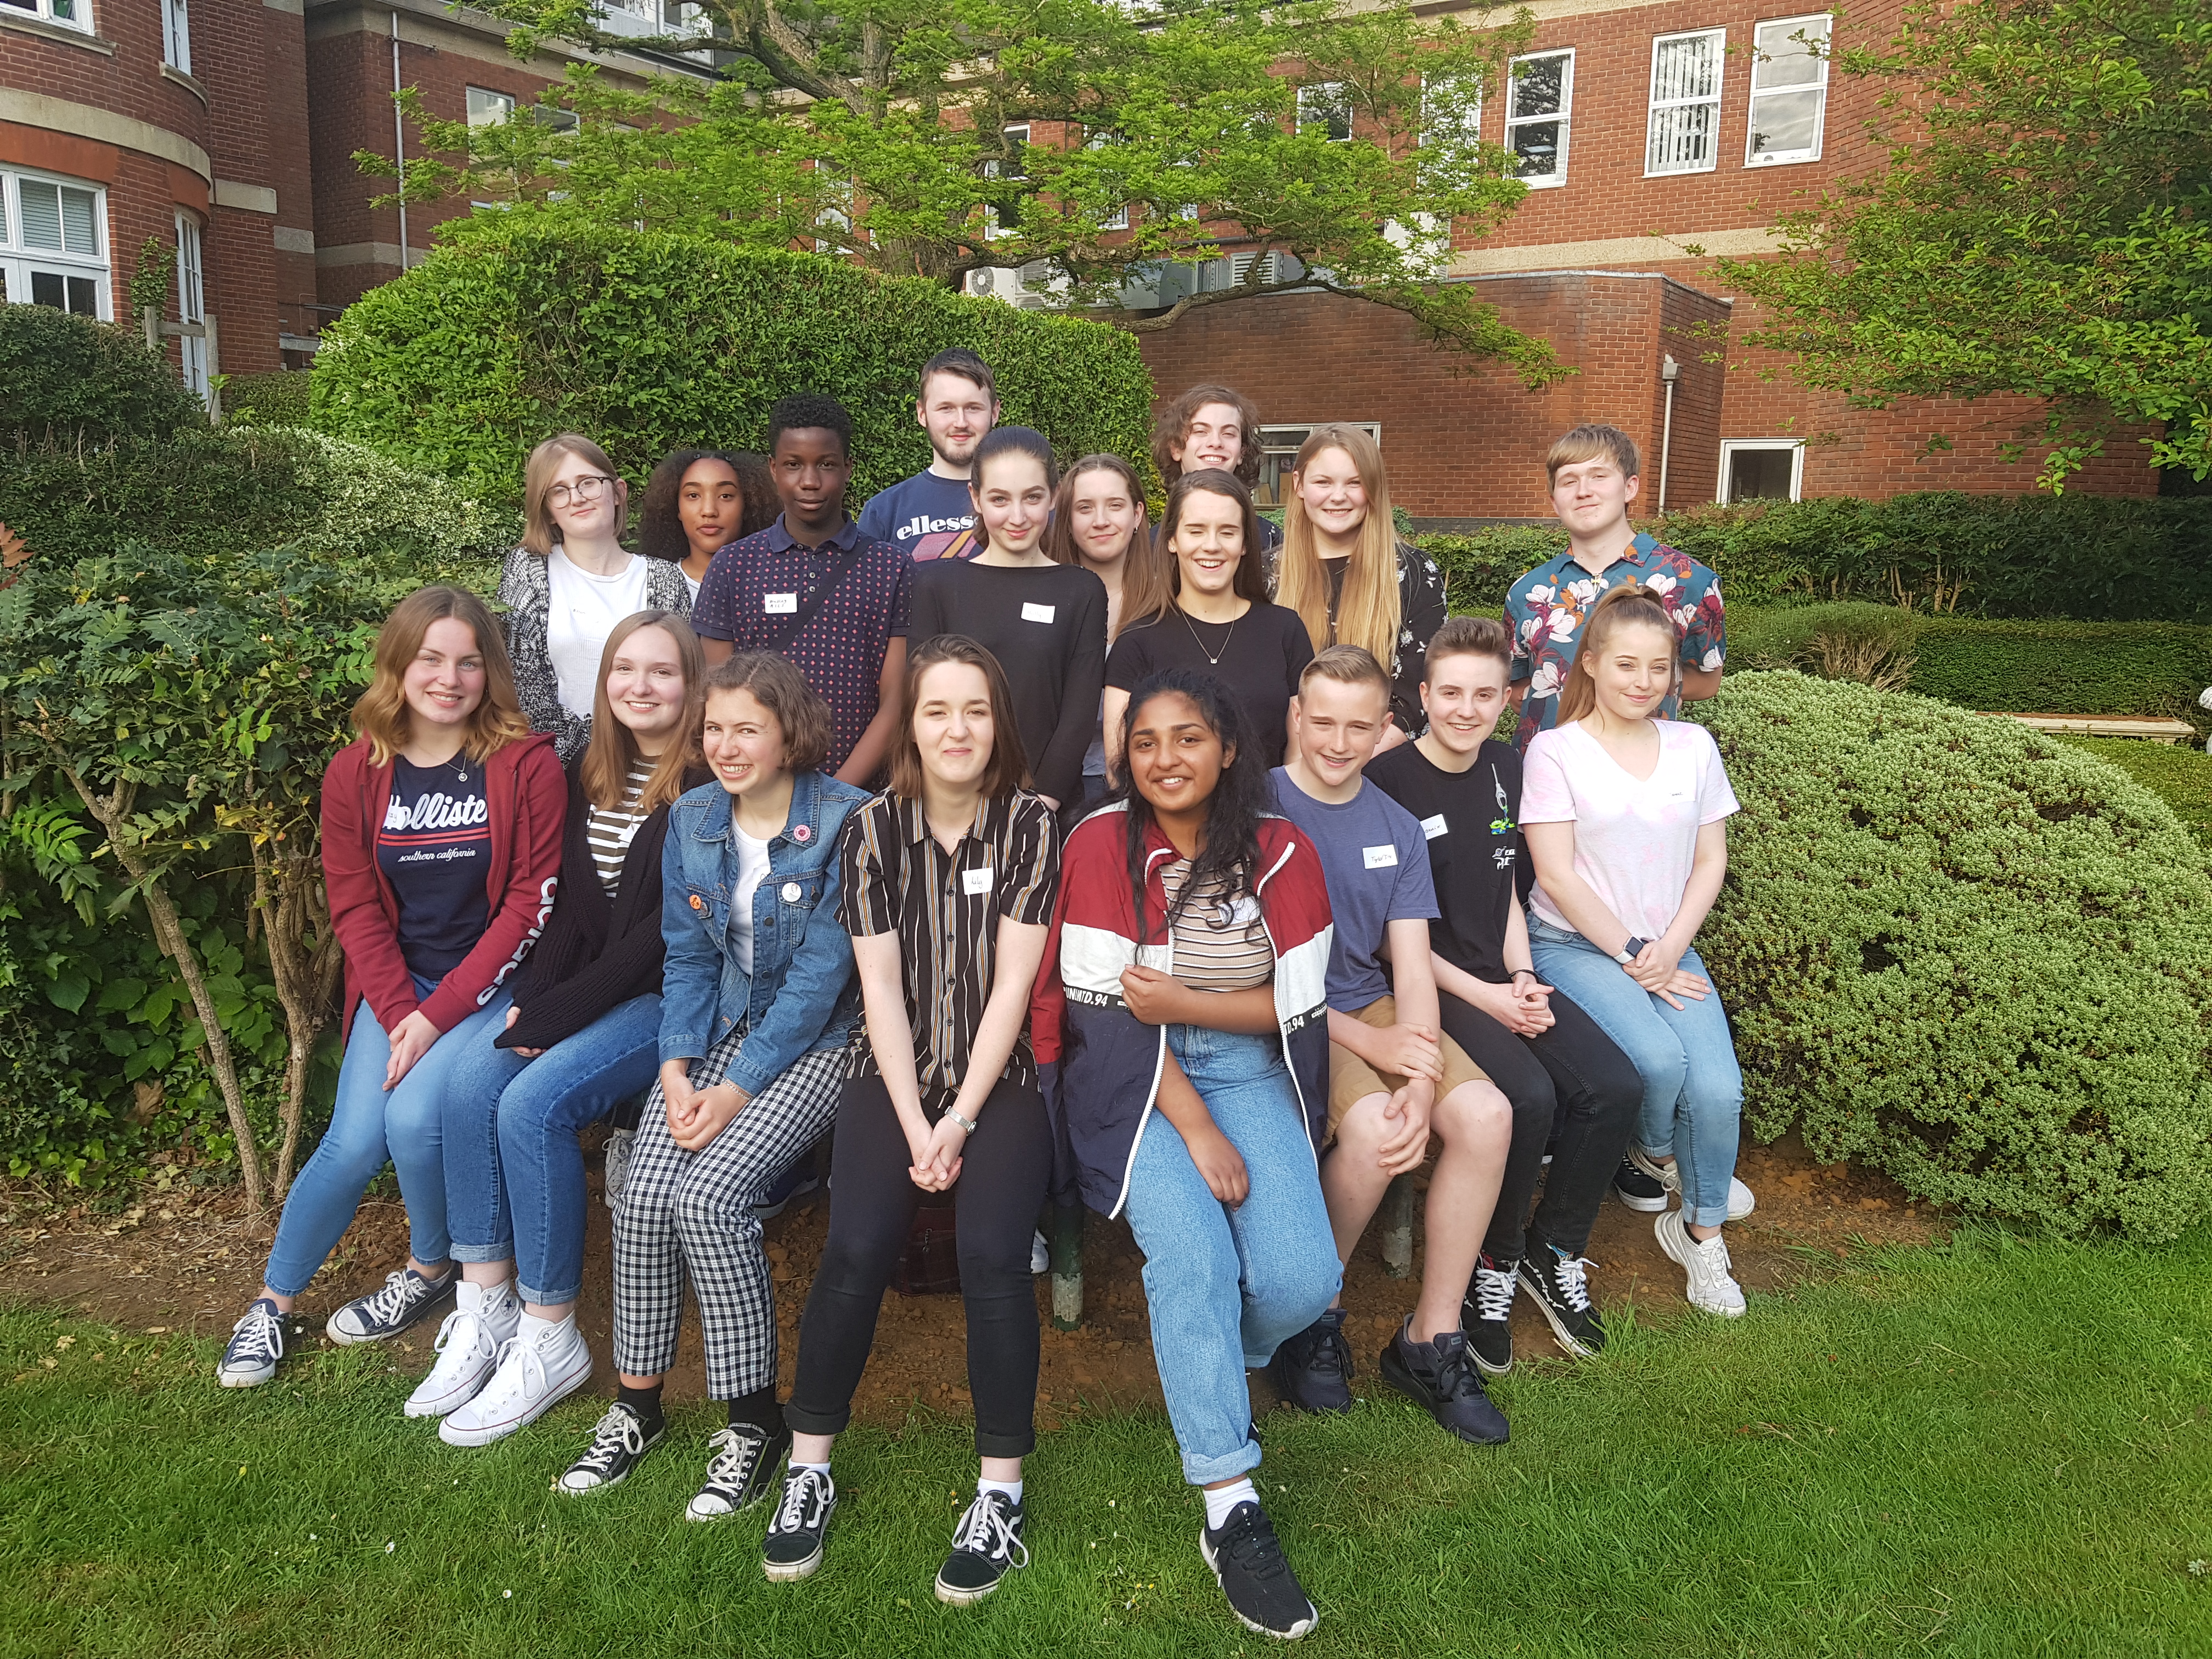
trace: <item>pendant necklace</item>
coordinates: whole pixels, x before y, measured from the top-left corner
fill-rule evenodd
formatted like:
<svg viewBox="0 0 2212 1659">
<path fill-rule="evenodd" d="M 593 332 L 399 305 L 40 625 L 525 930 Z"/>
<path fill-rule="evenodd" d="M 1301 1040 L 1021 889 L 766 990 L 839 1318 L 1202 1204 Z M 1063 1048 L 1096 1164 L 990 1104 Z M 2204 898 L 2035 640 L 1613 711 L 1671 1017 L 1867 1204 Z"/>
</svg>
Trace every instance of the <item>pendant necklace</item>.
<svg viewBox="0 0 2212 1659">
<path fill-rule="evenodd" d="M 1237 620 L 1232 620 L 1227 626 L 1220 652 L 1208 653 L 1201 638 L 1197 635 L 1194 623 L 1188 613 L 1178 606 L 1178 613 L 1182 615 L 1194 643 L 1207 659 L 1210 666 L 1217 666 L 1230 645 Z"/>
</svg>

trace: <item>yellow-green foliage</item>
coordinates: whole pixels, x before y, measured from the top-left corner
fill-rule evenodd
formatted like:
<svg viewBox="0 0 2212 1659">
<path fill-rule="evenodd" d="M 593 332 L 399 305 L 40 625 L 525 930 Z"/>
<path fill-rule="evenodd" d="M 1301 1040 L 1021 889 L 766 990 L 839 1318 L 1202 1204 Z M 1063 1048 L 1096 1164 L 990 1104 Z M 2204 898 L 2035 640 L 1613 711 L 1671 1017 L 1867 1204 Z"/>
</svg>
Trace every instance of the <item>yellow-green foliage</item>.
<svg viewBox="0 0 2212 1659">
<path fill-rule="evenodd" d="M 1917 1195 L 1984 1212 L 2041 1219 L 2069 1231 L 2109 1224 L 2142 1240 L 2168 1239 L 2212 1212 L 2212 878 L 2199 846 L 2165 804 L 2113 767 L 2023 727 L 1926 699 L 1785 672 L 1735 674 L 1697 716 L 1713 729 L 1744 811 L 1730 823 L 1730 874 L 1699 943 L 1731 1013 L 1746 1079 L 1747 1122 L 1764 1139 L 1797 1128 L 1816 1156 L 1880 1166 Z"/>
</svg>

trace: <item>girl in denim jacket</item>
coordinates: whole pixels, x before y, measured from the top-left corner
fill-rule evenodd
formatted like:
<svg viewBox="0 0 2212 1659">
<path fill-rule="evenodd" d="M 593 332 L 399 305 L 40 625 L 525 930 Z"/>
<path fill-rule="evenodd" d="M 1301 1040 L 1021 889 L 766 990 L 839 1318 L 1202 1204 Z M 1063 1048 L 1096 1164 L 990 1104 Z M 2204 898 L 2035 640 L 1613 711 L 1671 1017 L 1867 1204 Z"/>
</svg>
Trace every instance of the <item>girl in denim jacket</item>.
<svg viewBox="0 0 2212 1659">
<path fill-rule="evenodd" d="M 773 1289 L 754 1203 L 770 1182 L 830 1127 L 840 1095 L 846 1047 L 859 1007 L 851 941 L 838 920 L 838 838 L 848 813 L 868 797 L 817 770 L 830 748 L 830 712 L 794 666 L 775 653 L 742 652 L 709 672 L 702 747 L 715 781 L 681 796 L 672 812 L 663 862 L 665 941 L 659 1079 L 648 1097 L 614 1221 L 614 1346 L 619 1391 L 585 1453 L 558 1480 L 558 1490 L 580 1496 L 621 1482 L 665 1432 L 660 1383 L 674 1361 L 686 1274 L 700 1303 L 709 1394 L 727 1402 L 729 1425 L 713 1435 L 706 1480 L 684 1511 L 688 1520 L 717 1520 L 764 1496 L 790 1439 L 775 1394 L 777 1354 Z"/>
</svg>

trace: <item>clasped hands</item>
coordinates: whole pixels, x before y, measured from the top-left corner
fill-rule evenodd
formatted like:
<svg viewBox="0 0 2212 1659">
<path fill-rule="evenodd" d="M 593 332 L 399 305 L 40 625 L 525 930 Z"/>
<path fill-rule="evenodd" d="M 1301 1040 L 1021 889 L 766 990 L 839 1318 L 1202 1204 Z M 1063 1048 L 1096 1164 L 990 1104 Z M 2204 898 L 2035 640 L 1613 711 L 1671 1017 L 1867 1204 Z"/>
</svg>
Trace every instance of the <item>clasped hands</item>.
<svg viewBox="0 0 2212 1659">
<path fill-rule="evenodd" d="M 697 1152 L 711 1144 L 752 1098 L 745 1091 L 725 1080 L 695 1090 L 689 1079 L 689 1061 L 678 1059 L 665 1061 L 660 1068 L 665 1117 L 672 1139 L 684 1151 Z"/>
<path fill-rule="evenodd" d="M 1679 967 L 1684 947 L 1674 947 L 1662 939 L 1648 942 L 1634 959 L 1622 969 L 1647 992 L 1659 996 L 1679 1011 L 1685 1006 L 1680 998 L 1702 1000 L 1711 993 L 1711 982 L 1702 976 Z"/>
</svg>

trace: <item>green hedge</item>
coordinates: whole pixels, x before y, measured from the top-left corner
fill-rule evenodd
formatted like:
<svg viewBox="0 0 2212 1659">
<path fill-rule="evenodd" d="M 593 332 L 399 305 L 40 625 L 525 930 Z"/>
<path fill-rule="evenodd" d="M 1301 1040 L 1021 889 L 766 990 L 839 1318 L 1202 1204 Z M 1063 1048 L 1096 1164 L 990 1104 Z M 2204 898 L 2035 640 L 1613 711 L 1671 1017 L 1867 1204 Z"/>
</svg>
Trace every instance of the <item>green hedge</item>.
<svg viewBox="0 0 2212 1659">
<path fill-rule="evenodd" d="M 2091 754 L 2128 774 L 2135 781 L 2166 802 L 2203 844 L 2212 849 L 2212 756 L 2196 747 L 2130 739 L 2063 737 L 2060 741 Z"/>
<path fill-rule="evenodd" d="M 147 349 L 141 336 L 46 306 L 0 303 L 0 439 L 12 445 L 47 441 L 101 443 L 116 439 L 165 437 L 180 429 L 206 425 L 205 410 L 184 387 L 166 359 Z"/>
<path fill-rule="evenodd" d="M 1730 821 L 1730 872 L 1699 944 L 1730 1012 L 1746 1077 L 1747 1123 L 1763 1139 L 1798 1129 L 1814 1154 L 1881 1167 L 1917 1197 L 2076 1231 L 2111 1225 L 2142 1240 L 2165 1240 L 2212 1215 L 2212 889 L 2204 854 L 2166 805 L 2110 765 L 2043 735 L 1926 699 L 1781 672 L 1731 675 L 1717 698 L 1693 708 L 1715 733 L 1745 810 Z"/>
<path fill-rule="evenodd" d="M 219 398 L 226 419 L 266 427 L 305 427 L 310 423 L 310 373 L 304 370 L 280 370 L 267 373 L 225 376 Z"/>
<path fill-rule="evenodd" d="M 1142 461 L 1149 443 L 1152 388 L 1134 336 L 1104 325 L 958 295 L 927 280 L 882 278 L 841 261 L 808 254 L 753 252 L 672 234 L 547 229 L 486 216 L 451 231 L 422 267 L 368 292 L 326 331 L 312 373 L 314 423 L 455 481 L 484 501 L 514 503 L 527 450 L 550 433 L 573 428 L 596 437 L 635 483 L 669 449 L 689 444 L 763 448 L 769 408 L 782 394 L 812 390 L 837 396 L 855 419 L 855 501 L 927 465 L 930 450 L 913 413 L 916 371 L 932 354 L 953 345 L 974 348 L 993 366 L 1007 420 L 1039 427 L 1065 457 L 1104 450 Z"/>
</svg>

